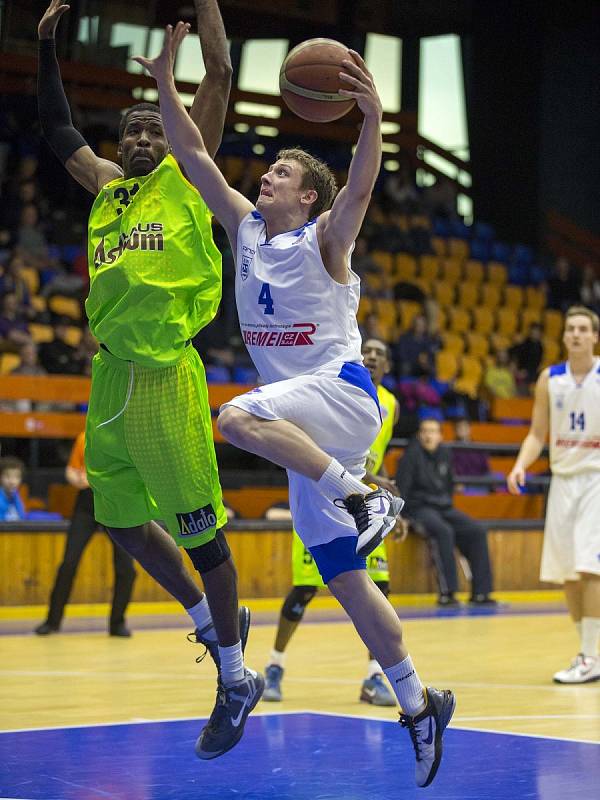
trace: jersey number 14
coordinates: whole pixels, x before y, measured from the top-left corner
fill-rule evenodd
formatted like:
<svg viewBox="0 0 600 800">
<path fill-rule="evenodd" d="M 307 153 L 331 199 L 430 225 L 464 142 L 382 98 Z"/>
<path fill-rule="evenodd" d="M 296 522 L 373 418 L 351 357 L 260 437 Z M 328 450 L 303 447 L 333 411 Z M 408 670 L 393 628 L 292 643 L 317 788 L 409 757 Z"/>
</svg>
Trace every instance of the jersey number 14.
<svg viewBox="0 0 600 800">
<path fill-rule="evenodd" d="M 584 431 L 585 429 L 585 416 L 584 412 L 578 413 L 574 412 L 570 412 L 570 430 L 573 431 L 577 430 Z"/>
</svg>

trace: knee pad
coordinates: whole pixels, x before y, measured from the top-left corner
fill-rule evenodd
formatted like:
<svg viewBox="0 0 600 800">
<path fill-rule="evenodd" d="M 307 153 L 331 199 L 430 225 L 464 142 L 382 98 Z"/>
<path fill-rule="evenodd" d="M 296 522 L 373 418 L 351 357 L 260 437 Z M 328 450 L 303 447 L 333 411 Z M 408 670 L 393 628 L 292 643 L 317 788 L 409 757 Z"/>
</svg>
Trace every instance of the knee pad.
<svg viewBox="0 0 600 800">
<path fill-rule="evenodd" d="M 304 614 L 306 607 L 313 598 L 317 591 L 317 587 L 309 586 L 294 586 L 286 598 L 281 611 L 281 615 L 287 620 L 291 622 L 297 622 L 301 620 Z"/>
<path fill-rule="evenodd" d="M 375 581 L 376 586 L 377 586 L 386 598 L 389 596 L 390 592 L 389 585 L 389 581 Z"/>
<path fill-rule="evenodd" d="M 195 547 L 186 551 L 195 567 L 201 575 L 214 569 L 222 564 L 230 558 L 231 554 L 229 547 L 224 534 L 222 530 L 218 530 L 214 539 L 210 540 L 206 544 Z"/>
</svg>

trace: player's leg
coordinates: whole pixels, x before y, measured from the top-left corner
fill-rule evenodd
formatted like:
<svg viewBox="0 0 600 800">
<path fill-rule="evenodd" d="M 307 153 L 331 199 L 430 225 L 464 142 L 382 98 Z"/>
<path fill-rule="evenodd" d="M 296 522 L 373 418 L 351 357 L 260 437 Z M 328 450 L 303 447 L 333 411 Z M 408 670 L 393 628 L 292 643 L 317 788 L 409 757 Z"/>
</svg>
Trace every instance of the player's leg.
<svg viewBox="0 0 600 800">
<path fill-rule="evenodd" d="M 65 540 L 65 547 L 62 561 L 57 571 L 53 588 L 51 592 L 49 606 L 46 620 L 34 630 L 39 635 L 45 635 L 58 631 L 62 621 L 65 606 L 70 596 L 76 572 L 85 548 L 97 527 L 95 520 L 89 512 L 92 494 L 90 490 L 82 490 L 77 495 L 74 509 Z"/>
<path fill-rule="evenodd" d="M 358 372 L 357 384 L 345 379 L 343 370 L 337 375 L 305 375 L 271 384 L 237 397 L 221 408 L 218 422 L 221 433 L 230 442 L 314 481 L 319 490 L 330 502 L 343 505 L 354 518 L 359 534 L 356 550 L 365 556 L 376 547 L 393 527 L 404 502 L 385 490 L 368 488 L 360 479 L 364 473 L 364 458 L 379 429 L 381 422 L 376 393 L 366 370 L 357 364 L 351 366 Z M 348 469 L 350 463 L 355 463 L 359 469 Z M 364 379 L 364 388 L 359 382 Z"/>
<path fill-rule="evenodd" d="M 110 636 L 129 637 L 131 634 L 125 623 L 125 615 L 127 607 L 130 601 L 136 576 L 133 558 L 111 538 L 113 547 L 114 585 L 109 626 Z"/>
<path fill-rule="evenodd" d="M 362 683 L 359 699 L 363 702 L 378 706 L 396 706 L 396 700 L 387 683 L 381 666 L 374 653 L 368 652 L 368 662 L 367 673 Z M 389 574 L 386 545 L 383 541 L 367 558 L 367 573 L 386 599 L 389 597 Z"/>
<path fill-rule="evenodd" d="M 487 531 L 480 523 L 457 509 L 452 508 L 442 514 L 444 520 L 450 524 L 454 531 L 457 547 L 467 560 L 470 566 L 472 575 L 471 602 L 477 605 L 491 607 L 497 605 L 495 600 L 490 597 L 493 583 L 487 536 Z"/>
</svg>

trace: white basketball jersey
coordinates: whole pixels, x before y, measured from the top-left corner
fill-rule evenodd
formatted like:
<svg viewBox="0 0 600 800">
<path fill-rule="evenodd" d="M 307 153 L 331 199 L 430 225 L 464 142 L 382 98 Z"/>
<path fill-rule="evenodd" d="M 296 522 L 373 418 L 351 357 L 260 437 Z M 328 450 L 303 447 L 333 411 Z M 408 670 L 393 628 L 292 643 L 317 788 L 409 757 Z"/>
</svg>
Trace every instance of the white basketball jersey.
<svg viewBox="0 0 600 800">
<path fill-rule="evenodd" d="M 346 362 L 362 363 L 361 339 L 356 318 L 360 294 L 360 278 L 350 270 L 348 285 L 338 284 L 326 271 L 317 241 L 316 220 L 312 220 L 299 229 L 279 234 L 267 242 L 265 222 L 258 211 L 253 211 L 242 220 L 238 230 L 235 292 L 242 338 L 262 380 L 267 383 L 315 372 L 325 367 L 334 369 Z"/>
<path fill-rule="evenodd" d="M 549 367 L 550 441 L 550 465 L 553 473 L 560 475 L 573 475 L 583 471 L 600 470 L 600 358 L 595 358 L 593 367 L 581 383 L 577 384 L 571 372 L 568 362 Z"/>
</svg>

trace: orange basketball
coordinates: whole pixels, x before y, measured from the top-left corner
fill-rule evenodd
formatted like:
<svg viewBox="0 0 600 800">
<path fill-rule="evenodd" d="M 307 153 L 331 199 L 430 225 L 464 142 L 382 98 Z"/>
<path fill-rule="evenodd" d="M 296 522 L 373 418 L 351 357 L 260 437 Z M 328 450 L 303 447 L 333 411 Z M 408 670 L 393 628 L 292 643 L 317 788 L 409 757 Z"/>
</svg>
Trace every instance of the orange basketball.
<svg viewBox="0 0 600 800">
<path fill-rule="evenodd" d="M 338 88 L 352 89 L 351 83 L 340 80 L 339 72 L 343 71 L 342 60 L 352 58 L 346 46 L 332 39 L 314 38 L 303 42 L 291 50 L 282 64 L 279 80 L 281 94 L 288 107 L 301 118 L 313 122 L 327 122 L 335 120 L 346 114 L 355 104 L 355 100 L 338 94 Z"/>
</svg>

